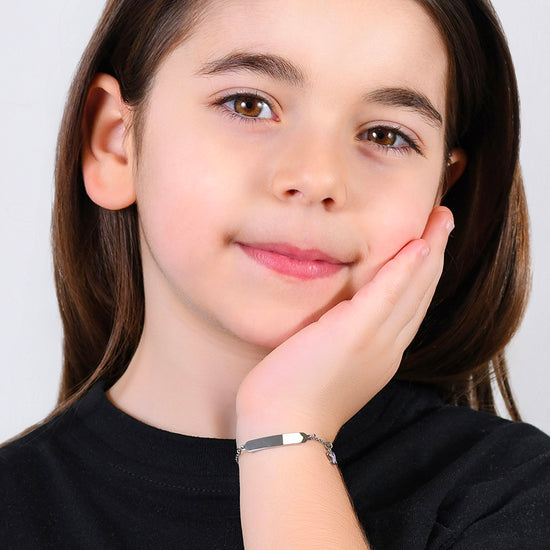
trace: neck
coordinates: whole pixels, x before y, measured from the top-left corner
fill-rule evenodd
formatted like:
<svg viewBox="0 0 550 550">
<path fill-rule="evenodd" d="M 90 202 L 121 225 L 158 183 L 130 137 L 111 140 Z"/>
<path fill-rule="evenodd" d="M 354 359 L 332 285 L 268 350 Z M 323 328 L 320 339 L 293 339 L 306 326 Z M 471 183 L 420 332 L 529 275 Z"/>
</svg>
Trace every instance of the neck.
<svg viewBox="0 0 550 550">
<path fill-rule="evenodd" d="M 126 371 L 108 392 L 109 399 L 120 409 L 141 421 L 158 428 L 177 433 L 202 437 L 223 438 L 235 438 L 236 417 L 235 410 L 236 395 L 242 381 L 251 369 L 263 359 L 269 350 L 251 346 L 222 330 L 214 331 L 208 329 L 205 321 L 188 312 L 184 317 L 179 317 L 178 322 L 166 323 L 166 315 L 147 315 L 140 344 Z"/>
</svg>

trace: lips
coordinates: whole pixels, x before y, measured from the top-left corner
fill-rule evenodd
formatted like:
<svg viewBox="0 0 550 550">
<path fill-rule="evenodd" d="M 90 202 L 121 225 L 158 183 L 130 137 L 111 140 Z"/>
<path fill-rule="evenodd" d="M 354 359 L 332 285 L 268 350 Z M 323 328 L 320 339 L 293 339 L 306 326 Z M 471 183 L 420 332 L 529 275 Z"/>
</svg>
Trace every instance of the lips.
<svg viewBox="0 0 550 550">
<path fill-rule="evenodd" d="M 310 280 L 334 275 L 349 264 L 332 257 L 323 252 L 316 249 L 305 250 L 283 243 L 255 243 L 249 244 L 237 243 L 243 252 L 258 263 L 269 269 L 279 273 L 303 280 Z"/>
</svg>

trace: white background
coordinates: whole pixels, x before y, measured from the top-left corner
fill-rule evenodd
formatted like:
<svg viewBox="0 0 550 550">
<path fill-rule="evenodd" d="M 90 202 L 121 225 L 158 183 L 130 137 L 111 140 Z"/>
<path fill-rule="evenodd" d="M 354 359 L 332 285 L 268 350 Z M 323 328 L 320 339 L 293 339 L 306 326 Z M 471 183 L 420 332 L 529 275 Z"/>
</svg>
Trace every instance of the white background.
<svg viewBox="0 0 550 550">
<path fill-rule="evenodd" d="M 0 441 L 7 439 L 45 416 L 54 407 L 60 376 L 61 354 L 61 328 L 54 291 L 49 240 L 50 209 L 53 192 L 52 178 L 56 136 L 66 94 L 75 68 L 103 7 L 104 0 L 32 0 L 24 2 L 3 2 L 0 26 L 0 65 L 2 72 L 0 91 L 2 114 L 0 140 L 1 182 L 0 222 L 1 248 L 0 291 Z M 522 103 L 522 162 L 532 222 L 534 283 L 532 297 L 523 326 L 513 342 L 509 355 L 512 381 L 524 419 L 550 433 L 550 375 L 547 346 L 550 340 L 549 304 L 550 263 L 548 255 L 550 184 L 548 176 L 550 116 L 550 0 L 495 0 L 495 6 L 502 20 L 516 65 Z"/>
</svg>

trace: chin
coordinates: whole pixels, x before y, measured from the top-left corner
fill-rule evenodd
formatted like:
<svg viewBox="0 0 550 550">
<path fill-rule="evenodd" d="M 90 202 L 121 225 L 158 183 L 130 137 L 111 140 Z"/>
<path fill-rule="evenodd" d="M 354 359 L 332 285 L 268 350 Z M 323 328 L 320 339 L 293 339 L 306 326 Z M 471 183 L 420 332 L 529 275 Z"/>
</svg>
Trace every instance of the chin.
<svg viewBox="0 0 550 550">
<path fill-rule="evenodd" d="M 252 316 L 244 321 L 242 325 L 234 328 L 230 331 L 241 340 L 250 345 L 266 349 L 270 352 L 302 329 L 319 319 L 324 311 L 296 319 L 282 319 L 264 318 L 255 320 Z"/>
<path fill-rule="evenodd" d="M 322 315 L 351 294 L 346 288 L 328 301 L 318 300 L 312 300 L 309 304 L 297 299 L 294 303 L 288 300 L 272 301 L 265 303 L 250 302 L 237 308 L 233 304 L 233 307 L 224 311 L 225 315 L 217 317 L 217 321 L 224 330 L 243 343 L 269 351 L 273 350 L 305 327 L 317 321 Z"/>
<path fill-rule="evenodd" d="M 274 333 L 272 329 L 267 334 L 262 334 L 255 330 L 253 334 L 245 334 L 241 339 L 252 345 L 271 351 L 276 348 L 300 330 L 298 327 L 297 329 L 284 332 Z"/>
</svg>

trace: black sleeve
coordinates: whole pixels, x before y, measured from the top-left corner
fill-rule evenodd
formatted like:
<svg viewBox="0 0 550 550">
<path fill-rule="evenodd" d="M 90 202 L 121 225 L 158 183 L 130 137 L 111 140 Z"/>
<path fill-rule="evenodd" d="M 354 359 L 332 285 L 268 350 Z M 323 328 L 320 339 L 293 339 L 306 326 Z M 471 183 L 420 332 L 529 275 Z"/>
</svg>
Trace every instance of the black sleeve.
<svg viewBox="0 0 550 550">
<path fill-rule="evenodd" d="M 550 550 L 550 452 L 544 452 L 529 460 L 510 468 L 504 473 L 493 478 L 463 487 L 456 492 L 455 499 L 440 516 L 439 520 L 444 526 L 446 516 L 461 517 L 461 528 L 455 528 L 448 540 L 449 544 L 444 546 L 443 550 L 524 550 Z"/>
</svg>

